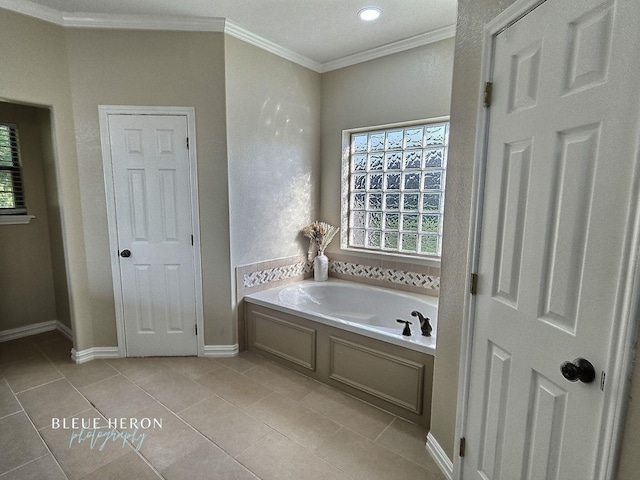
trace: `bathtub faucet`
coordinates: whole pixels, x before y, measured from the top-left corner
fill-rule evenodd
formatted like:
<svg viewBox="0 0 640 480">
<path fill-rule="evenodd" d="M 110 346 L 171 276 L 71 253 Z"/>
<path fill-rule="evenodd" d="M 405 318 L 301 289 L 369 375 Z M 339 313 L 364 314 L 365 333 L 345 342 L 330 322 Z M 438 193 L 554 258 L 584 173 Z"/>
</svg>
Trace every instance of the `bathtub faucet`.
<svg viewBox="0 0 640 480">
<path fill-rule="evenodd" d="M 411 314 L 414 317 L 418 317 L 420 321 L 422 335 L 427 337 L 431 336 L 432 328 L 431 324 L 430 323 L 430 319 L 425 317 L 418 311 L 412 311 Z"/>
<path fill-rule="evenodd" d="M 405 336 L 411 336 L 412 334 L 409 325 L 413 324 L 411 323 L 413 322 L 403 320 L 401 319 L 397 319 L 395 320 L 399 323 L 403 323 L 406 325 L 405 326 L 402 333 Z"/>
</svg>

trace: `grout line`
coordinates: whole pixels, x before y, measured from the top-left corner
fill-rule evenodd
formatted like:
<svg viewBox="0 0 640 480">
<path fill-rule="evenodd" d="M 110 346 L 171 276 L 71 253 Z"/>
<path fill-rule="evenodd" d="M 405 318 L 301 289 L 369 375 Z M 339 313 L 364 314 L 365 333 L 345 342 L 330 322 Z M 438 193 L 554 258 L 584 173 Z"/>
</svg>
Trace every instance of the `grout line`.
<svg viewBox="0 0 640 480">
<path fill-rule="evenodd" d="M 70 479 L 66 472 L 62 467 L 58 459 L 52 450 L 46 442 L 40 431 L 36 427 L 27 411 L 25 410 L 23 405 L 17 397 L 11 386 L 7 382 L 8 386 L 14 397 L 20 406 L 22 412 L 15 412 L 18 413 L 23 413 L 40 439 L 40 440 L 53 459 L 56 464 L 65 477 L 65 478 Z M 37 458 L 42 458 L 41 456 Z M 26 463 L 31 463 L 30 461 Z M 23 466 L 27 464 L 21 465 Z"/>
<path fill-rule="evenodd" d="M 43 454 L 43 455 L 27 462 L 12 469 L 4 472 L 0 473 L 0 478 L 1 478 L 8 474 L 28 465 L 48 456 L 48 454 Z M 61 467 L 57 461 L 57 460 L 54 455 L 50 452 L 49 454 L 52 456 L 54 461 L 58 467 L 63 476 L 67 479 L 69 479 L 69 478 Z"/>
</svg>

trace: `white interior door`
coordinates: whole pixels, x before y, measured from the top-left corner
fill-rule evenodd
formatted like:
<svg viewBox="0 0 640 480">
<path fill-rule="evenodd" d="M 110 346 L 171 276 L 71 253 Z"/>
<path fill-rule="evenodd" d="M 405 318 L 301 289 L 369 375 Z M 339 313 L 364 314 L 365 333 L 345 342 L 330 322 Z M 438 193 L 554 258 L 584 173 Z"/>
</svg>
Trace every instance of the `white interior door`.
<svg viewBox="0 0 640 480">
<path fill-rule="evenodd" d="M 195 275 L 189 157 L 187 143 L 187 117 L 178 115 L 108 115 L 108 123 L 112 165 L 120 274 L 127 356 L 197 355 Z"/>
<path fill-rule="evenodd" d="M 461 463 L 463 479 L 592 479 L 599 476 L 602 431 L 605 425 L 606 385 L 601 389 L 602 374 L 609 370 L 613 326 L 617 324 L 628 255 L 630 207 L 636 203 L 633 184 L 636 171 L 639 114 L 638 59 L 640 4 L 637 0 L 548 0 L 495 37 L 492 75 L 493 98 L 490 106 L 475 310 L 466 417 L 466 454 Z M 583 357 L 594 366 L 595 377 L 592 383 L 566 381 L 561 372 L 561 363 Z"/>
</svg>

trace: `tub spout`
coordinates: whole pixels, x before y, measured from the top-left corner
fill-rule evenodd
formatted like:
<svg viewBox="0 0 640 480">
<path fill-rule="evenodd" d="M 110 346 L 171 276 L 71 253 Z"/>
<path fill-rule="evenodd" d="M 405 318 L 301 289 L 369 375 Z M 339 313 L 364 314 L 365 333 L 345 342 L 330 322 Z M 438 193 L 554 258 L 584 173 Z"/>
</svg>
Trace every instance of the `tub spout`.
<svg viewBox="0 0 640 480">
<path fill-rule="evenodd" d="M 420 322 L 422 335 L 427 337 L 431 336 L 432 328 L 431 324 L 430 323 L 430 319 L 425 317 L 418 311 L 412 311 L 411 314 L 414 317 L 418 317 Z"/>
<path fill-rule="evenodd" d="M 404 323 L 405 325 L 402 334 L 405 336 L 411 336 L 412 334 L 409 325 L 413 324 L 411 323 L 413 322 L 403 320 L 401 319 L 397 319 L 395 320 L 399 323 Z"/>
</svg>

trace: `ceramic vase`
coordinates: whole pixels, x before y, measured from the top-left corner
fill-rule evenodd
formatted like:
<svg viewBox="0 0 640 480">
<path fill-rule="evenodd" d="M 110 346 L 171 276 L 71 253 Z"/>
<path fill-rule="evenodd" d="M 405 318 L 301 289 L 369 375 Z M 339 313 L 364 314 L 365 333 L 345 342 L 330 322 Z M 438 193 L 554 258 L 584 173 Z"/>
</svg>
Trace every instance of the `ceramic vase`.
<svg viewBox="0 0 640 480">
<path fill-rule="evenodd" d="M 328 281 L 328 259 L 324 253 L 320 252 L 314 259 L 314 281 Z"/>
</svg>

